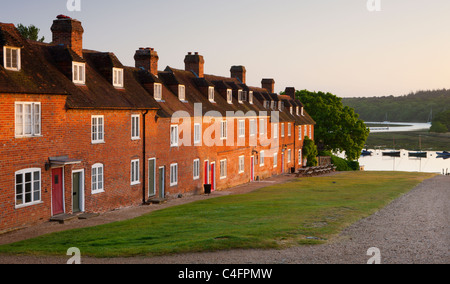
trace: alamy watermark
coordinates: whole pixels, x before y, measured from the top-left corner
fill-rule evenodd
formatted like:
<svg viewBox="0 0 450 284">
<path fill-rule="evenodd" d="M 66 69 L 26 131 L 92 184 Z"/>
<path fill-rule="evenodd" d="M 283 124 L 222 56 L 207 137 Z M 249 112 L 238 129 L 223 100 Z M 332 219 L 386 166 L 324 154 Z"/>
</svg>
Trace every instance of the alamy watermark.
<svg viewBox="0 0 450 284">
<path fill-rule="evenodd" d="M 67 3 L 67 10 L 71 12 L 80 12 L 81 10 L 81 0 L 68 0 Z"/>
<path fill-rule="evenodd" d="M 380 249 L 375 247 L 370 247 L 367 252 L 367 256 L 371 256 L 368 261 L 367 264 L 381 264 L 381 254 Z"/>
<path fill-rule="evenodd" d="M 367 10 L 370 12 L 380 12 L 381 10 L 381 0 L 367 0 Z"/>
</svg>

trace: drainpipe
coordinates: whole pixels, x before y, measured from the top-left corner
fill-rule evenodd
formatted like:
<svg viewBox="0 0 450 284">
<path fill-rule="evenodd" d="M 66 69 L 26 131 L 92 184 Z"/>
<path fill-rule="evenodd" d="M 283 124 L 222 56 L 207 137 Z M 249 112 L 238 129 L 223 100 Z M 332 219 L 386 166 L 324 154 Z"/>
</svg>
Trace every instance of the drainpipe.
<svg viewBox="0 0 450 284">
<path fill-rule="evenodd" d="M 146 144 L 146 115 L 148 114 L 149 110 L 146 110 L 143 114 L 143 186 L 142 190 L 143 198 L 143 203 L 144 205 L 147 204 L 145 191 L 146 187 Z"/>
</svg>

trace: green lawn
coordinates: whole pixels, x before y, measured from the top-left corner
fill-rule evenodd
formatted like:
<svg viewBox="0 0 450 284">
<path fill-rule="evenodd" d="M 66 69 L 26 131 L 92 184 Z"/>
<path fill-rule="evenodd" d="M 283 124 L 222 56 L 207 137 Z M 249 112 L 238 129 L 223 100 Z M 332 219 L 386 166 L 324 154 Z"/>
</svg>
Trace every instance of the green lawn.
<svg viewBox="0 0 450 284">
<path fill-rule="evenodd" d="M 307 178 L 284 184 L 264 188 L 245 195 L 226 196 L 165 209 L 131 220 L 113 223 L 99 226 L 56 233 L 8 245 L 0 246 L 0 253 L 51 255 L 64 256 L 70 247 L 76 247 L 80 249 L 82 256 L 106 257 L 159 255 L 186 252 L 208 251 L 239 248 L 280 248 L 294 245 L 322 243 L 333 236 L 352 223 L 375 212 L 412 188 L 425 179 L 434 176 L 430 174 L 378 172 L 346 172 L 334 176 Z"/>
</svg>

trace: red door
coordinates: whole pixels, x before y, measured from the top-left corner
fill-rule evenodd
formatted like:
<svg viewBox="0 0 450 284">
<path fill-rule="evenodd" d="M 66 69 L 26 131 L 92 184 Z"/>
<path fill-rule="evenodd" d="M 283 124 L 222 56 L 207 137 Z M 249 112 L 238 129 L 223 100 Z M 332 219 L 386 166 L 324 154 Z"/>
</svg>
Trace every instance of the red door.
<svg viewBox="0 0 450 284">
<path fill-rule="evenodd" d="M 253 183 L 254 179 L 254 158 L 252 155 L 250 165 L 251 166 L 250 175 L 250 179 Z"/>
<path fill-rule="evenodd" d="M 209 184 L 209 161 L 205 161 L 204 168 L 204 184 Z"/>
<path fill-rule="evenodd" d="M 211 191 L 214 191 L 215 189 L 215 163 L 211 163 L 211 180 L 210 178 L 211 182 Z"/>
<path fill-rule="evenodd" d="M 52 172 L 52 203 L 53 215 L 56 215 L 64 213 L 63 200 L 63 180 L 62 172 L 63 174 L 62 168 L 57 168 L 59 169 L 53 169 Z"/>
</svg>

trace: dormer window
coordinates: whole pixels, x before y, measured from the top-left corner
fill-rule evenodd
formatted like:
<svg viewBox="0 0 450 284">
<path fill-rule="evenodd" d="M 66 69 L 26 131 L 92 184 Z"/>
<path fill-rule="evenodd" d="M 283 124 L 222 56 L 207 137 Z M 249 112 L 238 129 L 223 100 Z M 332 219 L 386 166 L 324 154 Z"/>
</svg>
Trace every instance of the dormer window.
<svg viewBox="0 0 450 284">
<path fill-rule="evenodd" d="M 278 102 L 278 107 L 279 111 L 282 111 L 284 106 L 284 103 L 281 101 Z"/>
<path fill-rule="evenodd" d="M 209 87 L 208 90 L 208 98 L 210 102 L 214 102 L 214 93 L 215 95 L 214 87 Z"/>
<path fill-rule="evenodd" d="M 271 101 L 271 109 L 275 109 L 275 101 Z"/>
<path fill-rule="evenodd" d="M 264 107 L 268 109 L 270 106 L 270 102 L 265 100 L 264 103 Z"/>
<path fill-rule="evenodd" d="M 242 90 L 238 90 L 238 101 L 241 105 L 243 103 L 244 99 L 244 92 Z"/>
<path fill-rule="evenodd" d="M 304 108 L 302 106 L 301 111 L 301 115 L 304 116 Z"/>
<path fill-rule="evenodd" d="M 231 89 L 227 89 L 227 102 L 230 104 L 232 104 L 232 91 Z"/>
<path fill-rule="evenodd" d="M 297 105 L 296 110 L 296 115 L 299 116 L 299 108 Z"/>
<path fill-rule="evenodd" d="M 8 47 L 4 47 L 3 54 L 4 52 L 4 65 L 5 69 L 15 71 L 20 71 L 21 67 L 21 49 L 19 48 Z"/>
<path fill-rule="evenodd" d="M 124 72 L 123 74 L 123 69 L 119 68 L 113 68 L 113 86 L 119 88 L 123 88 L 124 86 L 124 82 L 123 78 Z"/>
<path fill-rule="evenodd" d="M 78 84 L 85 84 L 85 63 L 73 62 L 72 66 L 73 82 L 73 83 Z"/>
<path fill-rule="evenodd" d="M 249 103 L 252 104 L 253 104 L 253 91 L 250 91 L 249 94 Z"/>
<path fill-rule="evenodd" d="M 290 110 L 290 114 L 293 115 L 293 107 L 291 105 Z"/>
<path fill-rule="evenodd" d="M 178 96 L 180 101 L 184 101 L 186 100 L 185 95 L 185 85 L 179 85 L 178 88 Z"/>
<path fill-rule="evenodd" d="M 162 99 L 162 85 L 159 83 L 155 83 L 154 86 L 154 99 L 158 101 L 161 101 Z"/>
</svg>

